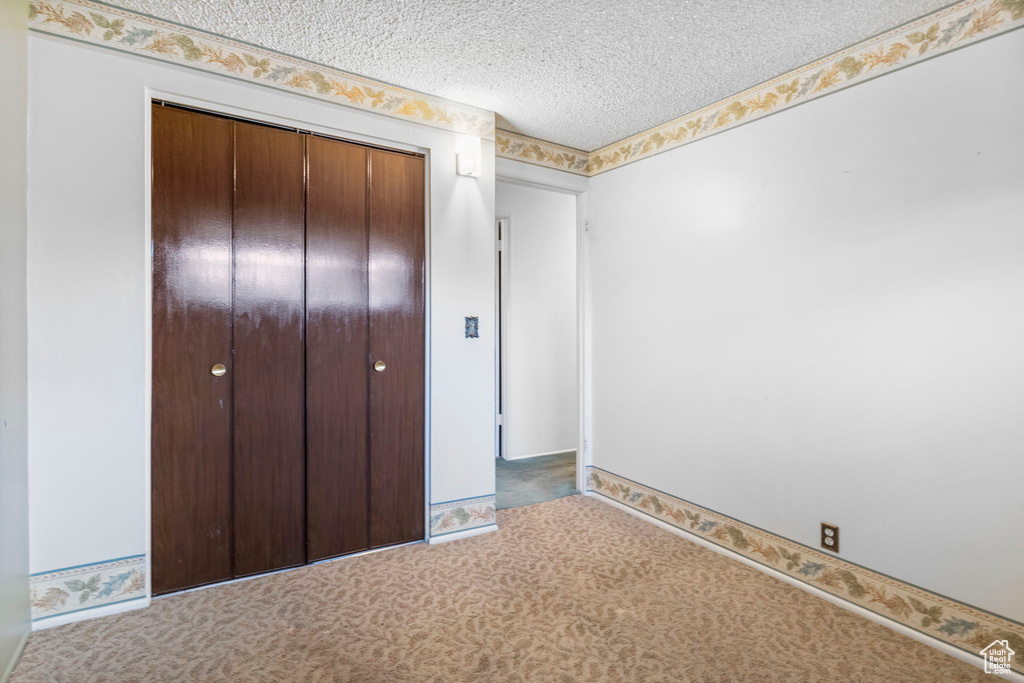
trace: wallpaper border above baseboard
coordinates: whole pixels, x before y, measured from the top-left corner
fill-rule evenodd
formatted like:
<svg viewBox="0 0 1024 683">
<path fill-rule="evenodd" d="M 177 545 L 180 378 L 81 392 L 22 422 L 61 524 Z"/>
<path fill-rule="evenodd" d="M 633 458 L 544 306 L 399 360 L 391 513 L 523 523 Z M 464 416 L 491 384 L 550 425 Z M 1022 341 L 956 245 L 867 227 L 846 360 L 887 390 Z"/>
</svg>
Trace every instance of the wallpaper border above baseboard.
<svg viewBox="0 0 1024 683">
<path fill-rule="evenodd" d="M 29 26 L 31 30 L 224 76 L 387 116 L 491 140 L 494 135 L 494 112 L 402 88 L 289 55 L 93 0 L 29 0 Z"/>
<path fill-rule="evenodd" d="M 435 537 L 474 529 L 496 524 L 496 500 L 495 494 L 455 500 L 430 505 L 430 536 Z"/>
<path fill-rule="evenodd" d="M 824 591 L 943 642 L 980 657 L 980 651 L 995 640 L 1008 640 L 1011 648 L 1024 653 L 1024 625 L 1009 619 L 929 591 L 814 549 L 594 466 L 587 466 L 587 490 L 597 494 L 782 573 L 805 584 Z M 1019 657 L 1012 664 L 1014 671 L 1024 673 L 1024 657 Z"/>
<path fill-rule="evenodd" d="M 145 553 L 110 560 L 35 573 L 30 576 L 30 588 L 32 620 L 37 621 L 84 610 L 147 597 L 147 565 Z"/>
</svg>

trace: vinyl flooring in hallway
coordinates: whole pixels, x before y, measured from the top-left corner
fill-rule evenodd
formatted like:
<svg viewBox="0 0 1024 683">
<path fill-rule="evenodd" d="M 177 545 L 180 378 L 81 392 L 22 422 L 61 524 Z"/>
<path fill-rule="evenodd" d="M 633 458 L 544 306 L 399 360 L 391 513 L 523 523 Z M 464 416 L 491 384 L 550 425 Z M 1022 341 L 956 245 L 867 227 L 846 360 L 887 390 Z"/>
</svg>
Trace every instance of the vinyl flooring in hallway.
<svg viewBox="0 0 1024 683">
<path fill-rule="evenodd" d="M 576 487 L 576 452 L 568 452 L 514 460 L 496 459 L 496 506 L 498 510 L 520 507 L 549 501 L 579 493 Z"/>
</svg>

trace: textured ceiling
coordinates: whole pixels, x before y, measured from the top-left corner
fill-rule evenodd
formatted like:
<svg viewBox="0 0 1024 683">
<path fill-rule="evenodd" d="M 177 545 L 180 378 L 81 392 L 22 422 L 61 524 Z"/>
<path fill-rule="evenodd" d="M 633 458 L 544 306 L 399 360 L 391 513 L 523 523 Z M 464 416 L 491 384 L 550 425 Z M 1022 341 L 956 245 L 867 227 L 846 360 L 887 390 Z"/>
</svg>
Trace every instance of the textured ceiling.
<svg viewBox="0 0 1024 683">
<path fill-rule="evenodd" d="M 588 151 L 615 142 L 949 4 L 942 0 L 598 0 L 214 0 L 114 0 L 122 6 L 380 80 L 498 112 L 499 127 Z"/>
</svg>

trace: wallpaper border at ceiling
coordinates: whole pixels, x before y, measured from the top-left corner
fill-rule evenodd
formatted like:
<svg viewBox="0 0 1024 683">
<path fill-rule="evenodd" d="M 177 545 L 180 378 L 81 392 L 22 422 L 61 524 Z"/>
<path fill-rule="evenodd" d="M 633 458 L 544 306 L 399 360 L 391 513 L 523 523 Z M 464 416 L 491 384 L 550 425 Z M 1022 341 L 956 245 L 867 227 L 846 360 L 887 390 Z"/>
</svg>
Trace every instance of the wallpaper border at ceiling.
<svg viewBox="0 0 1024 683">
<path fill-rule="evenodd" d="M 498 156 L 588 176 L 593 176 L 683 145 L 912 64 L 999 34 L 1024 26 L 1024 0 L 964 0 L 805 65 L 732 96 L 620 141 L 588 153 L 498 130 L 496 148 Z M 585 167 L 577 157 L 566 155 L 565 150 L 587 157 Z"/>
<path fill-rule="evenodd" d="M 1024 650 L 1024 625 L 846 561 L 837 556 L 798 543 L 593 466 L 587 466 L 587 490 L 782 573 L 805 584 L 821 590 L 979 657 L 981 650 L 997 639 L 1009 641 L 1011 648 L 1018 652 Z M 1024 673 L 1024 658 L 1018 658 L 1012 665 L 1015 671 Z"/>
<path fill-rule="evenodd" d="M 495 152 L 498 157 L 516 160 L 585 176 L 589 175 L 589 154 L 584 151 L 533 138 L 518 133 L 497 129 L 495 133 Z"/>
<path fill-rule="evenodd" d="M 1024 26 L 1024 0 L 964 0 L 793 70 L 752 88 L 590 153 L 494 127 L 495 113 L 401 88 L 229 38 L 91 0 L 29 0 L 31 30 L 193 68 L 445 130 L 495 140 L 497 156 L 589 177 L 691 142 L 969 44 Z"/>
<path fill-rule="evenodd" d="M 29 0 L 30 30 L 189 67 L 400 119 L 490 140 L 494 135 L 494 113 L 485 110 L 412 91 L 228 38 L 91 0 Z"/>
</svg>

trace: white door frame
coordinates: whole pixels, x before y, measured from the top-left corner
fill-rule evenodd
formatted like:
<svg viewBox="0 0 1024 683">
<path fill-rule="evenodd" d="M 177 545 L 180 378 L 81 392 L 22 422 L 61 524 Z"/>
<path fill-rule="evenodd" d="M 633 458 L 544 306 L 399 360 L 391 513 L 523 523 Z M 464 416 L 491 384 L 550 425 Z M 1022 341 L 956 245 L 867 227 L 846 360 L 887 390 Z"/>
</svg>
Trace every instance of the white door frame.
<svg viewBox="0 0 1024 683">
<path fill-rule="evenodd" d="M 500 231 L 501 239 L 496 241 L 495 258 L 495 277 L 496 283 L 495 306 L 495 318 L 497 322 L 495 375 L 496 401 L 495 457 L 507 459 L 508 447 L 508 430 L 505 429 L 508 397 L 507 384 L 503 379 L 507 376 L 508 359 L 507 338 L 507 324 L 509 308 L 509 292 L 508 288 L 510 268 L 509 257 L 511 241 L 509 235 L 511 220 L 511 214 L 507 212 L 497 212 L 495 223 L 496 236 Z M 504 267 L 500 267 L 503 256 L 504 251 Z"/>
<path fill-rule="evenodd" d="M 590 345 L 589 318 L 587 314 L 589 281 L 589 179 L 516 162 L 498 159 L 495 181 L 574 195 L 576 199 L 576 261 L 577 419 L 576 469 L 577 489 L 582 493 L 586 493 L 587 466 L 591 463 L 590 434 L 590 385 L 588 367 Z M 496 373 L 502 373 L 504 368 L 499 365 L 507 363 L 507 348 L 498 364 L 497 359 L 500 340 L 496 340 Z M 497 400 L 495 403 L 495 457 L 499 456 Z M 509 213 L 500 211 L 496 212 L 495 231 L 498 220 L 507 220 L 510 225 L 514 218 Z M 500 397 L 503 410 L 507 411 L 507 386 L 502 384 L 500 391 L 506 394 Z M 502 453 L 507 453 L 508 430 L 502 429 L 503 442 L 500 446 Z M 499 311 L 497 272 L 496 267 L 495 312 Z M 497 232 L 495 232 L 495 258 L 498 258 Z M 502 319 L 500 327 L 504 335 L 506 328 Z M 503 317 L 508 315 L 507 308 L 502 311 Z"/>
</svg>

